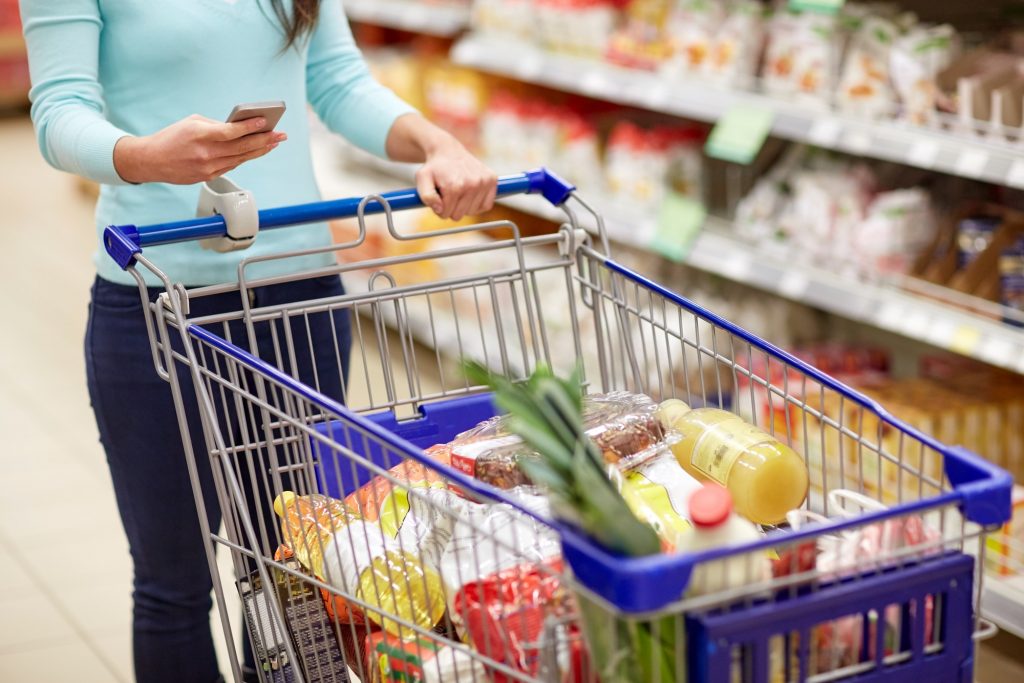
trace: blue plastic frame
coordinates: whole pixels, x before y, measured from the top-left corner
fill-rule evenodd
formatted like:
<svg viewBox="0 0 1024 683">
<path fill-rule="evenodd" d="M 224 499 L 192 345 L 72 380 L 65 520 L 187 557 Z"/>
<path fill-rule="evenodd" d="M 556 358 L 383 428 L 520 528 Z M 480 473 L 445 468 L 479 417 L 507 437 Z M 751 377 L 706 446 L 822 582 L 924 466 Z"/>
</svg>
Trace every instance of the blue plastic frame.
<svg viewBox="0 0 1024 683">
<path fill-rule="evenodd" d="M 144 226 L 127 225 L 109 226 L 104 230 L 103 244 L 110 257 L 123 269 L 127 269 L 144 247 L 178 242 L 199 240 L 226 235 L 226 223 L 221 215 L 212 216 Z M 259 211 L 259 229 L 264 230 L 357 216 L 364 197 L 353 197 L 263 210 Z M 554 206 L 560 206 L 570 197 L 575 187 L 546 168 L 541 168 L 521 173 L 499 177 L 497 184 L 497 196 L 502 197 L 520 194 L 540 194 Z M 398 211 L 424 207 L 415 187 L 385 193 L 381 195 L 392 211 Z M 363 210 L 366 215 L 384 212 L 384 207 L 379 201 L 370 201 Z"/>
</svg>

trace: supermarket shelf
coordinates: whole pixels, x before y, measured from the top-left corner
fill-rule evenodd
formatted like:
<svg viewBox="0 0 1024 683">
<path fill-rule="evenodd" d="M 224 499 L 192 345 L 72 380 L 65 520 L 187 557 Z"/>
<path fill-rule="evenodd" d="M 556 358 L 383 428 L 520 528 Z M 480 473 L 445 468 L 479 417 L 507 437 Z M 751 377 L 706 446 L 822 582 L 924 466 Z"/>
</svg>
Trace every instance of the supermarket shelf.
<svg viewBox="0 0 1024 683">
<path fill-rule="evenodd" d="M 4 30 L 0 32 L 0 59 L 5 59 L 11 57 L 24 56 L 26 53 L 26 46 L 21 32 L 16 30 Z"/>
<path fill-rule="evenodd" d="M 470 10 L 468 5 L 429 4 L 412 0 L 346 0 L 345 11 L 349 20 L 413 32 L 443 37 L 455 36 L 468 27 Z"/>
<path fill-rule="evenodd" d="M 1003 578 L 988 574 L 985 579 L 982 597 L 982 614 L 1002 629 L 1011 633 L 1020 638 L 1024 638 L 1024 577 Z"/>
<path fill-rule="evenodd" d="M 874 283 L 838 275 L 827 269 L 796 263 L 784 253 L 753 247 L 730 234 L 730 222 L 709 217 L 705 228 L 694 242 L 685 260 L 688 265 L 816 308 L 1019 373 L 1024 374 L 1024 328 L 1016 328 L 986 317 L 952 307 L 932 298 L 903 289 L 891 283 Z M 648 249 L 657 226 L 655 217 L 606 202 L 594 202 L 604 217 L 609 238 L 617 243 L 641 249 Z M 416 166 L 390 162 L 362 153 L 356 155 L 346 152 L 349 158 L 383 176 L 410 181 Z M 518 196 L 500 200 L 503 205 L 553 221 L 564 221 L 564 213 L 533 197 Z"/>
<path fill-rule="evenodd" d="M 612 102 L 703 121 L 716 121 L 729 109 L 737 105 L 752 106 L 773 111 L 775 115 L 772 132 L 777 137 L 850 153 L 1024 189 L 1024 145 L 1005 142 L 989 142 L 980 137 L 922 128 L 908 124 L 865 120 L 836 113 L 826 108 L 795 104 L 756 93 L 723 88 L 701 81 L 667 82 L 657 74 L 621 68 L 597 61 L 549 53 L 533 45 L 515 40 L 470 34 L 461 39 L 452 49 L 451 58 L 457 63 L 491 73 Z"/>
</svg>

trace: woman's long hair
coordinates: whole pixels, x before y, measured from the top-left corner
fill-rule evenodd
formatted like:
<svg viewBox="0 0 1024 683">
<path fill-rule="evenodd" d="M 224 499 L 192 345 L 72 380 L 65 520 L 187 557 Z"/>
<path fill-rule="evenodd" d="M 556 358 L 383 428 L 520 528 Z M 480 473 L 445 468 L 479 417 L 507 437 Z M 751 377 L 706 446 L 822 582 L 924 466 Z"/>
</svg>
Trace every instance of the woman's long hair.
<svg viewBox="0 0 1024 683">
<path fill-rule="evenodd" d="M 271 0 L 272 7 L 284 30 L 285 36 L 284 50 L 288 49 L 313 30 L 319 14 L 320 0 L 293 0 L 293 12 L 289 15 L 282 0 Z"/>
</svg>

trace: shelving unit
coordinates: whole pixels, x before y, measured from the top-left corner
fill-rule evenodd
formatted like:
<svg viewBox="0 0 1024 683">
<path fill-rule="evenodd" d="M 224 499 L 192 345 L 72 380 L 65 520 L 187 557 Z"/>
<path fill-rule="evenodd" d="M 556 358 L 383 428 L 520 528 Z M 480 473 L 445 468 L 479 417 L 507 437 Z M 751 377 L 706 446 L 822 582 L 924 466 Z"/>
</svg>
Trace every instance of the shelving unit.
<svg viewBox="0 0 1024 683">
<path fill-rule="evenodd" d="M 871 282 L 840 276 L 826 269 L 794 263 L 783 254 L 753 247 L 732 236 L 729 221 L 711 218 L 693 244 L 685 260 L 688 265 L 834 314 L 942 348 L 1016 372 L 1024 374 L 1024 330 L 943 303 L 931 297 L 900 288 L 896 283 Z M 604 216 L 609 237 L 615 241 L 635 248 L 648 249 L 656 227 L 657 217 L 640 215 L 587 197 Z M 357 162 L 395 180 L 411 183 L 414 167 L 381 160 L 364 153 L 357 153 Z M 500 200 L 506 206 L 553 221 L 564 220 L 564 213 L 541 202 L 523 196 Z"/>
<path fill-rule="evenodd" d="M 1024 189 L 1024 143 L 990 142 L 981 137 L 929 129 L 895 122 L 858 119 L 820 108 L 795 104 L 757 93 L 721 88 L 708 83 L 690 80 L 668 83 L 656 73 L 620 68 L 602 62 L 549 53 L 531 44 L 502 38 L 469 34 L 453 46 L 451 58 L 456 63 L 505 77 L 611 102 L 707 122 L 717 121 L 728 109 L 739 105 L 752 106 L 774 112 L 772 134 L 783 139 L 817 145 L 821 147 Z"/>
<path fill-rule="evenodd" d="M 456 36 L 469 26 L 470 9 L 468 5 L 446 4 L 427 4 L 410 0 L 348 0 L 345 4 L 345 10 L 349 20 L 391 28 L 442 37 Z"/>
<path fill-rule="evenodd" d="M 530 43 L 470 32 L 462 34 L 449 55 L 453 62 L 466 67 L 553 89 L 679 117 L 713 123 L 735 106 L 749 106 L 773 112 L 771 134 L 777 138 L 1024 190 L 1024 130 L 1016 141 L 990 138 L 948 119 L 944 128 L 926 128 L 895 121 L 862 119 L 821 106 L 786 101 L 751 90 L 730 89 L 696 81 L 668 83 L 657 74 L 617 67 L 600 61 L 549 53 Z M 710 218 L 684 258 L 687 265 L 868 325 L 998 366 L 1024 375 L 1024 329 L 1000 322 L 997 306 L 982 314 L 946 302 L 935 296 L 950 297 L 949 291 L 912 280 L 869 282 L 842 276 L 820 267 L 798 263 L 778 251 L 752 246 L 734 237 L 728 221 Z M 988 576 L 984 585 L 982 614 L 1013 635 L 1024 638 L 1024 577 Z M 610 239 L 635 248 L 651 249 L 658 218 L 587 197 L 604 216 Z M 407 13 L 396 19 L 391 9 L 401 2 L 372 3 L 373 13 L 360 11 L 370 0 L 348 3 L 351 18 L 433 35 L 459 35 L 468 25 L 468 12 L 459 28 L 440 34 L 437 19 L 424 13 Z M 386 162 L 364 155 L 359 163 L 372 171 L 365 181 L 372 184 L 388 178 L 410 183 L 414 167 Z M 564 213 L 532 198 L 516 197 L 500 200 L 503 205 L 556 222 L 564 219 Z M 410 319 L 410 334 L 431 345 L 426 328 Z M 320 171 L 327 176 L 337 173 L 337 155 L 333 164 L 321 164 Z M 965 298 L 965 304 L 977 311 L 977 301 Z"/>
</svg>

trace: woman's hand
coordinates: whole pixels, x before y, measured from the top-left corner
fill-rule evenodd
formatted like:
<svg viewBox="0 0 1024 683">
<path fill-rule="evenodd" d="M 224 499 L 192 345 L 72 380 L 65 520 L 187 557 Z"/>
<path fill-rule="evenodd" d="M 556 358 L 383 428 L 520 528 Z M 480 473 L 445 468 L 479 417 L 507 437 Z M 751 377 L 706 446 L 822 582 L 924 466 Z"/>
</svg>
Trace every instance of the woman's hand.
<svg viewBox="0 0 1024 683">
<path fill-rule="evenodd" d="M 424 162 L 416 174 L 417 189 L 424 204 L 441 217 L 456 220 L 490 210 L 493 206 L 497 187 L 497 175 L 471 154 L 452 136 L 415 113 L 399 117 L 393 125 L 386 143 L 388 157 L 399 161 Z"/>
<path fill-rule="evenodd" d="M 288 137 L 284 133 L 275 132 L 255 133 L 266 124 L 262 117 L 234 123 L 220 122 L 197 115 L 193 115 L 148 136 L 121 138 L 114 147 L 114 166 L 122 179 L 131 183 L 160 182 L 175 184 L 191 184 L 210 180 L 230 171 L 245 162 L 267 154 Z"/>
</svg>

